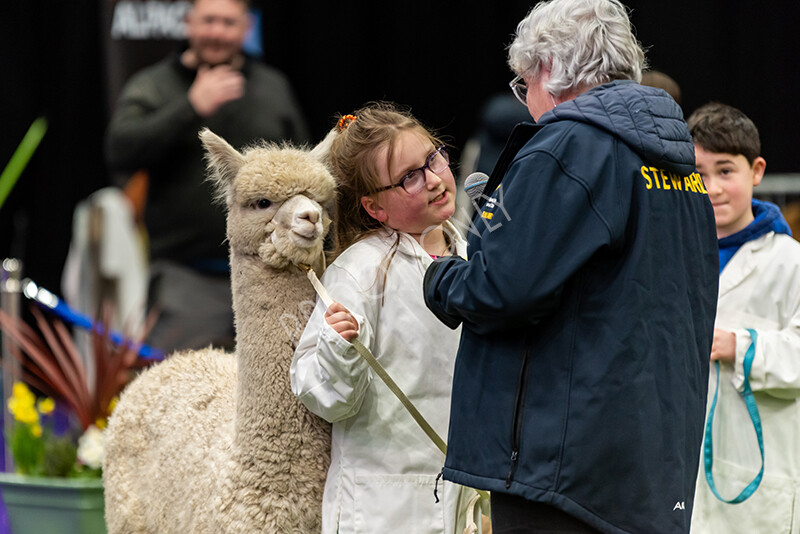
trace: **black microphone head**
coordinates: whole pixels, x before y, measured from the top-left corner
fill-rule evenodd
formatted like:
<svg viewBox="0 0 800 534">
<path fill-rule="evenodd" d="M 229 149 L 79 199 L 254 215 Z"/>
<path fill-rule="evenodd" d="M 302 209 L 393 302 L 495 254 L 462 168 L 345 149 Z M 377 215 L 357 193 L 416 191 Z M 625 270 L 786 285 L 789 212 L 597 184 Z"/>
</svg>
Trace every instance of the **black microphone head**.
<svg viewBox="0 0 800 534">
<path fill-rule="evenodd" d="M 464 191 L 471 200 L 474 200 L 480 197 L 489 179 L 488 175 L 482 172 L 474 172 L 465 178 L 464 187 Z"/>
</svg>

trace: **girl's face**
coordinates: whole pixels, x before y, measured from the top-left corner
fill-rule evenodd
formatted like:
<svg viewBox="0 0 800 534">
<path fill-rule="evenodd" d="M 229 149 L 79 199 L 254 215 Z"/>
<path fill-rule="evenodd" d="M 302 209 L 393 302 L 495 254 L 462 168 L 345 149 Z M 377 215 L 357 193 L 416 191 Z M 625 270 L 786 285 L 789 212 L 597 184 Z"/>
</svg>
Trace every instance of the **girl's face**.
<svg viewBox="0 0 800 534">
<path fill-rule="evenodd" d="M 444 170 L 437 174 L 429 168 L 424 168 L 425 184 L 421 191 L 412 196 L 401 187 L 396 187 L 361 197 L 361 203 L 370 216 L 391 228 L 410 234 L 419 241 L 422 234 L 431 227 L 439 226 L 455 213 L 456 182 L 448 165 Z M 424 166 L 436 149 L 427 137 L 413 130 L 405 130 L 396 138 L 390 160 L 388 146 L 383 147 L 377 151 L 376 167 L 382 187 L 397 184 L 409 172 Z"/>
</svg>

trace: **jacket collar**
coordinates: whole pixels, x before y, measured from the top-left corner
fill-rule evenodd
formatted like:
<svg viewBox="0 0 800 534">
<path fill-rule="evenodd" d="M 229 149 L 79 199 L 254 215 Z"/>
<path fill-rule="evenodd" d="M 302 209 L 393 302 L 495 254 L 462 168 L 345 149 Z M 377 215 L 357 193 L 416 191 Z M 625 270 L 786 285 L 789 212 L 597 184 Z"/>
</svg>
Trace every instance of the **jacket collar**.
<svg viewBox="0 0 800 534">
<path fill-rule="evenodd" d="M 764 249 L 769 241 L 767 236 L 774 233 L 792 235 L 789 227 L 782 215 L 777 205 L 767 202 L 753 199 L 752 203 L 755 219 L 743 230 L 719 240 L 719 249 L 732 248 L 737 249 L 720 274 L 720 295 L 732 289 L 741 283 L 754 272 L 760 261 L 754 258 L 754 254 Z"/>
<path fill-rule="evenodd" d="M 398 254 L 402 254 L 409 257 L 419 259 L 426 265 L 432 261 L 431 257 L 414 238 L 407 234 L 391 230 L 387 230 L 378 234 L 383 242 L 389 247 L 393 246 L 399 233 Z M 466 260 L 467 254 L 467 244 L 465 240 L 452 222 L 448 220 L 443 223 L 443 229 L 450 239 L 455 243 L 457 254 Z"/>
<path fill-rule="evenodd" d="M 477 211 L 480 212 L 480 209 L 493 192 L 497 189 L 511 164 L 520 150 L 543 126 L 527 122 L 523 122 L 516 125 L 511 134 L 498 160 L 484 189 L 484 194 L 477 198 Z"/>
<path fill-rule="evenodd" d="M 769 243 L 770 237 L 775 233 L 770 232 L 746 243 L 739 249 L 720 275 L 719 282 L 719 297 L 721 297 L 738 286 L 751 276 L 755 274 L 757 266 L 763 262 L 763 258 L 760 258 L 762 252 Z"/>
</svg>

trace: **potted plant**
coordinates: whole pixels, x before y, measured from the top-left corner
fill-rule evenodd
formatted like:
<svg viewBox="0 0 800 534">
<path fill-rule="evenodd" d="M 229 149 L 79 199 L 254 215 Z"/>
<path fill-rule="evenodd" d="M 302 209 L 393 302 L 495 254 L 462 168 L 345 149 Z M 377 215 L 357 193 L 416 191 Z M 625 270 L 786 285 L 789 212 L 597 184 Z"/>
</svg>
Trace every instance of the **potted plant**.
<svg viewBox="0 0 800 534">
<path fill-rule="evenodd" d="M 7 400 L 8 415 L 13 416 L 13 425 L 5 440 L 11 449 L 15 467 L 15 473 L 0 473 L 0 487 L 13 533 L 48 532 L 92 534 L 106 532 L 103 502 L 102 469 L 105 424 L 119 394 L 129 380 L 132 369 L 144 365 L 138 357 L 136 345 L 130 342 L 114 343 L 108 334 L 96 329 L 91 332 L 96 378 L 93 387 L 89 387 L 85 365 L 67 327 L 58 319 L 47 317 L 33 305 L 31 309 L 37 329 L 0 311 L 0 326 L 11 342 L 9 348 L 22 365 L 23 381 L 15 383 L 12 393 Z M 40 393 L 38 399 L 32 388 Z"/>
</svg>

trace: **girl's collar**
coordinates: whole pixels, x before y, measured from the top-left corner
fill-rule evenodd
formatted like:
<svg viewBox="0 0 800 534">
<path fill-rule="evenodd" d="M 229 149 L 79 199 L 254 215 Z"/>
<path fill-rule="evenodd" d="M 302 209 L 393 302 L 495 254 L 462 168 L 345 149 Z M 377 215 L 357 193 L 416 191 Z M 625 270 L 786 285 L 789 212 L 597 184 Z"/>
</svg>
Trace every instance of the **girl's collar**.
<svg viewBox="0 0 800 534">
<path fill-rule="evenodd" d="M 421 258 L 434 258 L 442 256 L 431 255 L 409 234 L 386 228 L 385 231 L 379 234 L 385 242 L 393 244 L 399 235 L 398 252 L 409 256 Z M 441 225 L 448 242 L 448 247 L 452 255 L 458 255 L 462 257 L 466 257 L 466 243 L 459 233 L 454 224 L 448 220 Z"/>
</svg>

